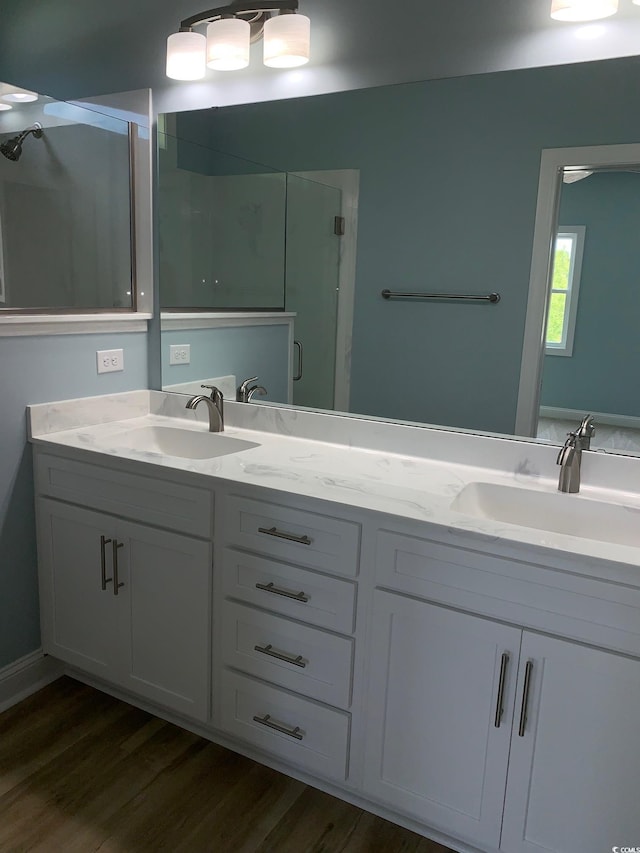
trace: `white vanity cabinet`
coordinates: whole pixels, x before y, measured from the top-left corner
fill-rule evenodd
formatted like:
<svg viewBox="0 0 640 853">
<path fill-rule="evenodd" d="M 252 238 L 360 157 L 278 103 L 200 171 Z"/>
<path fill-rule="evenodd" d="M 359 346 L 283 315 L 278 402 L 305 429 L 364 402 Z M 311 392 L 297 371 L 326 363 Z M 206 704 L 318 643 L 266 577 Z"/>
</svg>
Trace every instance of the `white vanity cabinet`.
<svg viewBox="0 0 640 853">
<path fill-rule="evenodd" d="M 282 501 L 257 500 L 252 493 L 225 496 L 219 502 L 216 520 L 216 585 L 214 599 L 214 646 L 213 717 L 215 726 L 253 746 L 284 759 L 302 769 L 337 781 L 347 778 L 355 641 L 355 606 L 360 537 L 360 524 L 317 511 L 317 504 L 306 500 L 293 507 Z"/>
<path fill-rule="evenodd" d="M 507 561 L 429 541 L 382 531 L 378 536 L 378 560 L 373 607 L 364 785 L 365 793 L 443 833 L 481 848 L 509 853 L 596 853 L 640 836 L 640 741 L 637 730 L 640 701 L 640 659 L 536 632 L 507 622 L 535 600 L 526 594 L 527 582 L 519 592 L 506 581 Z M 616 603 L 622 623 L 625 607 L 640 604 L 637 591 L 612 589 L 609 613 L 605 603 L 607 589 L 585 582 L 592 599 L 583 605 L 591 608 L 600 596 L 601 622 L 615 621 Z M 547 607 L 562 616 L 562 585 L 580 587 L 580 579 L 557 577 L 547 570 Z M 503 613 L 502 621 L 486 617 L 492 611 Z M 530 575 L 546 570 L 530 564 Z M 475 606 L 480 616 L 461 609 Z M 548 615 L 540 615 L 541 627 Z"/>
<path fill-rule="evenodd" d="M 72 666 L 190 718 L 207 721 L 209 710 L 210 658 L 209 649 L 211 580 L 211 542 L 43 496 L 38 497 L 37 506 L 43 650 Z M 77 485 L 76 500 L 99 505 L 109 499 L 109 484 L 120 493 L 120 511 L 130 516 L 153 517 L 157 511 L 159 494 L 172 491 L 173 484 L 127 475 L 122 483 L 118 472 L 44 455 L 36 460 L 39 484 L 55 493 L 61 483 Z M 148 505 L 140 498 L 141 492 L 126 488 L 134 483 L 140 489 L 150 489 L 156 496 Z M 173 525 L 180 525 L 178 509 Z M 207 492 L 203 498 L 210 504 Z"/>
</svg>

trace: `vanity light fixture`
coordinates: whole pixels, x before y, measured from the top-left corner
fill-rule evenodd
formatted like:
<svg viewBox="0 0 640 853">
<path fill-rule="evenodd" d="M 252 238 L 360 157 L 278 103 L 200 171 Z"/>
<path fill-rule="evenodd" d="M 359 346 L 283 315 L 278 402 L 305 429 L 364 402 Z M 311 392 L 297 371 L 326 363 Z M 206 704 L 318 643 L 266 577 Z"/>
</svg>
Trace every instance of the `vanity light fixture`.
<svg viewBox="0 0 640 853">
<path fill-rule="evenodd" d="M 618 0 L 552 0 L 550 14 L 553 19 L 568 22 L 582 22 L 600 19 L 614 15 L 618 10 Z"/>
<path fill-rule="evenodd" d="M 195 14 L 181 22 L 179 32 L 170 35 L 167 41 L 166 75 L 176 80 L 196 80 L 204 78 L 207 67 L 217 70 L 238 70 L 248 66 L 250 44 L 264 38 L 263 59 L 265 65 L 277 68 L 294 68 L 309 61 L 310 19 L 298 13 L 298 0 L 235 0 L 231 4 Z M 192 29 L 207 23 L 206 36 Z"/>
</svg>

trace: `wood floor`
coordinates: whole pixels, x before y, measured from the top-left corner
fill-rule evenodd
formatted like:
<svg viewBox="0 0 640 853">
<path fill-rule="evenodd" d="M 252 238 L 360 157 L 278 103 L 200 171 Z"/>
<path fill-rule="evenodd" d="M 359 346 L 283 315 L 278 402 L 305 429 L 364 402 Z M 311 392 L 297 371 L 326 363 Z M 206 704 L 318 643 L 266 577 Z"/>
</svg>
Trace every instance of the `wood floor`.
<svg viewBox="0 0 640 853">
<path fill-rule="evenodd" d="M 160 853 L 415 853 L 451 853 L 447 849 L 189 733 L 65 677 L 0 716 L 0 853 L 90 853 Z"/>
</svg>

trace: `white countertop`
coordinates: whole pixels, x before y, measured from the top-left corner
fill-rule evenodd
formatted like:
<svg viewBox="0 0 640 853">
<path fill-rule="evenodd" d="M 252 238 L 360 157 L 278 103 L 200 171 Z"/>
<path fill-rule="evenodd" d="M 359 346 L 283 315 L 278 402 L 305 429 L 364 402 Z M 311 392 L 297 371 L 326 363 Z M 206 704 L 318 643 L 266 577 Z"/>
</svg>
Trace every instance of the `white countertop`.
<svg viewBox="0 0 640 853">
<path fill-rule="evenodd" d="M 529 561 L 532 547 L 582 557 L 579 570 L 588 573 L 599 560 L 640 567 L 640 522 L 638 526 L 638 547 L 566 535 L 462 514 L 451 509 L 451 502 L 467 484 L 475 482 L 495 483 L 557 493 L 556 450 L 548 447 L 441 431 L 422 430 L 423 442 L 459 442 L 458 458 L 479 458 L 485 466 L 429 458 L 427 447 L 421 455 L 395 453 L 385 449 L 365 449 L 355 446 L 360 422 L 342 417 L 352 446 L 282 433 L 291 430 L 291 423 L 274 432 L 274 409 L 232 403 L 230 420 L 261 421 L 266 429 L 247 429 L 227 424 L 224 435 L 257 443 L 258 447 L 211 459 L 186 459 L 148 451 L 125 449 L 118 442 L 118 434 L 145 426 L 178 426 L 198 432 L 208 432 L 202 405 L 197 413 L 183 412 L 185 398 L 153 392 L 134 393 L 30 407 L 31 441 L 46 448 L 96 454 L 96 463 L 114 457 L 182 472 L 314 498 L 442 526 L 448 534 L 472 535 L 477 548 L 480 541 L 525 544 Z M 622 505 L 640 514 L 640 494 L 584 484 L 579 495 L 561 495 L 568 501 L 598 500 Z M 339 417 L 317 415 L 326 434 L 339 437 L 337 429 L 328 422 Z M 545 464 L 553 456 L 552 477 L 536 464 L 538 447 Z M 500 468 L 498 457 L 502 452 L 509 467 Z M 97 411 L 95 401 L 109 401 L 109 405 Z M 407 427 L 396 427 L 398 439 Z M 154 413 L 160 411 L 170 412 L 178 417 Z M 442 457 L 442 447 L 433 455 Z"/>
</svg>

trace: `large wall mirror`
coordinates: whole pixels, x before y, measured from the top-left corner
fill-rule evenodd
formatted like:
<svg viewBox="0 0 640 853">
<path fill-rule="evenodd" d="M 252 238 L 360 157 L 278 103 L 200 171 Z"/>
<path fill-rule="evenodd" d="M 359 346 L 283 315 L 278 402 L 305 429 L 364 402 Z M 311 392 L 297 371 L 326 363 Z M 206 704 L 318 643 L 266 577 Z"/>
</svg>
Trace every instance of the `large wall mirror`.
<svg viewBox="0 0 640 853">
<path fill-rule="evenodd" d="M 599 428 L 594 444 L 624 452 L 637 452 L 633 431 L 640 414 L 630 375 L 640 356 L 631 342 L 623 357 L 608 358 L 621 350 L 620 331 L 634 313 L 634 249 L 619 246 L 606 262 L 601 249 L 623 230 L 633 234 L 634 168 L 613 172 L 621 145 L 640 137 L 632 104 L 640 65 L 634 59 L 485 75 L 163 116 L 173 176 L 161 172 L 159 181 L 188 188 L 167 202 L 160 193 L 160 220 L 177 214 L 200 217 L 199 224 L 162 231 L 160 281 L 163 309 L 163 385 L 187 391 L 200 380 L 231 375 L 237 381 L 257 374 L 269 393 L 262 400 L 489 433 L 530 436 L 557 443 L 578 414 L 595 413 Z M 183 283 L 173 295 L 163 284 L 169 262 L 187 268 L 194 256 L 185 248 L 194 237 L 198 248 L 223 243 L 224 270 L 245 280 L 230 302 L 194 301 Z M 255 292 L 277 278 L 276 247 L 283 263 L 281 304 L 268 304 L 249 326 L 246 311 L 257 308 Z M 320 365 L 334 380 L 325 397 L 297 394 L 295 377 Z M 478 296 L 500 293 L 500 301 L 384 299 L 381 293 L 391 291 Z M 206 204 L 224 198 L 213 233 L 200 230 Z M 257 178 L 281 189 L 277 206 L 276 192 L 247 195 L 248 180 Z M 563 182 L 563 173 L 586 164 L 595 173 L 581 181 Z M 598 144 L 600 154 L 585 161 L 574 147 Z M 564 162 L 541 159 L 547 149 L 570 150 Z M 188 362 L 172 361 L 170 348 L 190 346 Z M 318 240 L 294 241 L 308 223 Z M 556 345 L 570 327 L 572 341 L 562 355 Z M 238 169 L 239 162 L 264 165 Z M 331 323 L 321 321 L 323 304 Z M 243 261 L 229 265 L 232 253 Z M 547 288 L 555 277 L 553 297 Z"/>
<path fill-rule="evenodd" d="M 127 121 L 0 83 L 0 314 L 19 313 L 92 312 L 134 311 L 136 306 L 135 284 L 132 257 L 133 200 L 131 192 L 132 126 Z"/>
</svg>

